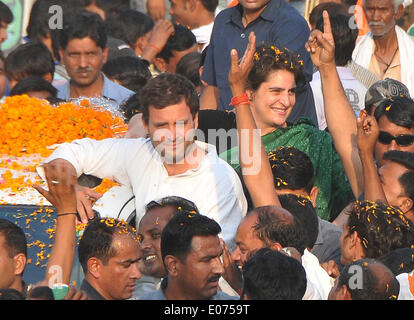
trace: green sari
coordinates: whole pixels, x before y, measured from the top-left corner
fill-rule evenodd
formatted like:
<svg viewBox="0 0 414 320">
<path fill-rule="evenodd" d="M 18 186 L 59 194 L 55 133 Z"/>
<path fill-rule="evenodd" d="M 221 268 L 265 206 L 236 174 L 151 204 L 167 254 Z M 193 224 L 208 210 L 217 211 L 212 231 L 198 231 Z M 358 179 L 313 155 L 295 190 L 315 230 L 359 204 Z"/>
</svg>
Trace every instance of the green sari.
<svg viewBox="0 0 414 320">
<path fill-rule="evenodd" d="M 280 128 L 268 134 L 262 136 L 262 141 L 265 147 L 267 153 L 274 151 L 282 146 L 292 146 L 307 154 L 310 158 L 313 164 L 316 178 L 315 183 L 319 190 L 315 208 L 319 216 L 323 219 L 332 221 L 348 203 L 354 199 L 353 193 L 343 167 L 341 160 L 334 147 L 332 139 L 329 133 L 317 129 L 309 119 L 302 118 L 284 128 Z M 220 154 L 220 157 L 225 160 L 240 174 L 239 151 L 237 146 Z"/>
</svg>

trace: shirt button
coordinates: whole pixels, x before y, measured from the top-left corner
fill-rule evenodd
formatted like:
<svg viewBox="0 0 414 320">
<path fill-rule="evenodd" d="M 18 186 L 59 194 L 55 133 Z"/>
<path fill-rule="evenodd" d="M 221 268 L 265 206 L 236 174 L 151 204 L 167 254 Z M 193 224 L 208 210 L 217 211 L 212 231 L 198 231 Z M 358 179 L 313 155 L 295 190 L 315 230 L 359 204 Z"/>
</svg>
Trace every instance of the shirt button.
<svg viewBox="0 0 414 320">
<path fill-rule="evenodd" d="M 241 38 L 245 39 L 243 38 L 245 38 L 245 34 L 243 32 L 241 35 Z"/>
</svg>

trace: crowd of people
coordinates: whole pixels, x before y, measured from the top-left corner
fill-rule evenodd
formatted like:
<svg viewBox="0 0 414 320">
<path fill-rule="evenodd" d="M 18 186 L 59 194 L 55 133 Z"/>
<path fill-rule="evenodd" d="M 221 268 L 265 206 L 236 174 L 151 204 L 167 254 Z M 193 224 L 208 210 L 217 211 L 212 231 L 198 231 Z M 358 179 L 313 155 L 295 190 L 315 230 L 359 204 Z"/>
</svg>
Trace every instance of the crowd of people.
<svg viewBox="0 0 414 320">
<path fill-rule="evenodd" d="M 122 115 L 130 130 L 123 137 L 99 140 L 84 138 L 60 145 L 36 170 L 46 184 L 32 186 L 56 208 L 56 235 L 43 280 L 36 284 L 25 284 L 23 276 L 27 260 L 27 242 L 23 230 L 10 220 L 0 218 L 0 299 L 154 300 L 414 300 L 414 100 L 414 40 L 397 23 L 406 5 L 403 0 L 364 0 L 361 6 L 371 32 L 361 36 L 349 21 L 362 18 L 349 10 L 357 1 L 321 1 L 310 13 L 309 22 L 286 0 L 241 0 L 218 12 L 218 0 L 148 0 L 146 13 L 138 11 L 128 0 L 37 0 L 32 7 L 24 42 L 0 59 L 0 95 L 25 95 L 48 100 L 52 105 L 87 97 Z M 0 42 L 7 40 L 7 26 L 14 20 L 11 10 L 0 1 Z M 48 7 L 59 4 L 63 10 L 63 28 L 50 29 Z M 76 252 L 85 278 L 79 286 L 69 284 Z M 102 195 L 91 189 L 106 177 L 120 184 Z M 77 245 L 76 225 L 82 223 L 87 225 Z M 58 289 L 67 288 L 60 296 Z"/>
</svg>

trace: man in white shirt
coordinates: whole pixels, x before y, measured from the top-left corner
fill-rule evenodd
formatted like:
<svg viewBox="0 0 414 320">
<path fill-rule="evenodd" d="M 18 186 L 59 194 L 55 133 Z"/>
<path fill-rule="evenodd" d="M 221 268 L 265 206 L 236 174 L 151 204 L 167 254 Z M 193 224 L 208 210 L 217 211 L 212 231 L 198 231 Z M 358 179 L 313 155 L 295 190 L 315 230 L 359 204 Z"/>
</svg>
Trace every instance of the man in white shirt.
<svg viewBox="0 0 414 320">
<path fill-rule="evenodd" d="M 361 82 L 355 79 L 348 64 L 352 61 L 352 54 L 358 34 L 358 29 L 349 29 L 349 17 L 342 14 L 337 14 L 330 17 L 331 25 L 335 43 L 335 60 L 337 67 L 338 74 L 348 100 L 357 117 L 359 116 L 359 112 L 364 109 L 364 99 L 367 89 Z M 313 75 L 313 79 L 310 83 L 313 92 L 319 128 L 321 130 L 325 130 L 327 126 L 324 109 L 324 101 L 322 91 L 321 77 L 319 71 Z M 323 31 L 323 20 L 321 16 L 316 25 L 316 29 Z"/>
<path fill-rule="evenodd" d="M 214 23 L 215 15 L 219 0 L 169 0 L 171 5 L 169 12 L 176 22 L 187 26 L 192 31 L 196 38 L 200 52 L 204 50 L 209 43 Z"/>
<path fill-rule="evenodd" d="M 88 139 L 82 139 L 69 143 L 62 144 L 45 162 L 60 161 L 65 163 L 71 170 L 75 170 L 78 177 L 83 173 L 114 180 L 126 188 L 130 189 L 135 197 L 136 217 L 136 226 L 144 214 L 146 204 L 155 199 L 175 195 L 193 201 L 202 213 L 218 222 L 222 229 L 222 237 L 233 250 L 237 226 L 246 213 L 247 204 L 239 178 L 234 170 L 224 161 L 218 158 L 215 147 L 200 141 L 194 141 L 194 132 L 198 124 L 199 101 L 193 85 L 183 76 L 170 73 L 163 73 L 149 81 L 141 93 L 141 104 L 143 112 L 143 124 L 150 138 L 128 139 L 107 139 L 99 141 Z M 78 211 L 84 221 L 93 216 L 89 200 L 78 192 Z"/>
</svg>

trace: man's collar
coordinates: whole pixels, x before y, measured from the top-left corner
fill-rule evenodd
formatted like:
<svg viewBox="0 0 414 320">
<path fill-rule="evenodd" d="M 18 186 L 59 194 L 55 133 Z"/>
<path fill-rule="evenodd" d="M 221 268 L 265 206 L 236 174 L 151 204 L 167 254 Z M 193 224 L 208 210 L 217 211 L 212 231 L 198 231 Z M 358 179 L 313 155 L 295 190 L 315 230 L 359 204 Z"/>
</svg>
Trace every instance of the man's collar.
<svg viewBox="0 0 414 320">
<path fill-rule="evenodd" d="M 283 5 L 282 0 L 270 0 L 263 11 L 259 16 L 265 20 L 271 21 L 272 22 L 276 20 L 280 14 L 282 5 Z M 235 8 L 231 13 L 226 21 L 227 22 L 233 21 L 234 23 L 242 25 L 242 21 L 241 21 L 243 13 L 243 8 L 240 3 L 238 5 L 233 8 Z"/>
</svg>

